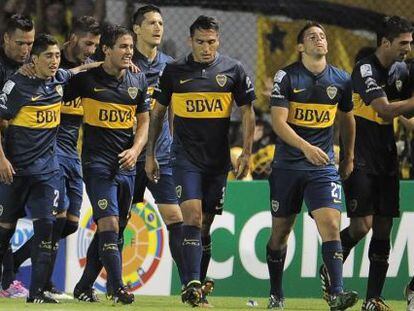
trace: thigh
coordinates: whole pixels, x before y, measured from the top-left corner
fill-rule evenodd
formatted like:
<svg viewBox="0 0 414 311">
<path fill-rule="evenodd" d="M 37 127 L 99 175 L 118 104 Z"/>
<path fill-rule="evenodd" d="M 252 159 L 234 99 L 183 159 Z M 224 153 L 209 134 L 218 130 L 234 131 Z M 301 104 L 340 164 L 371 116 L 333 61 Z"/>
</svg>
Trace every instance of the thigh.
<svg viewBox="0 0 414 311">
<path fill-rule="evenodd" d="M 227 174 L 219 174 L 215 175 L 203 175 L 202 186 L 203 197 L 202 204 L 202 209 L 204 213 L 220 215 L 222 214 L 224 203 L 224 199 L 226 190 Z"/>
<path fill-rule="evenodd" d="M 79 217 L 80 215 L 80 209 L 82 204 L 83 194 L 83 179 L 81 171 L 81 165 L 79 159 L 72 159 L 71 168 L 69 173 L 69 177 L 66 184 L 66 188 L 67 196 L 69 200 L 69 204 L 68 208 L 67 213 Z"/>
<path fill-rule="evenodd" d="M 304 199 L 308 209 L 309 213 L 320 208 L 332 208 L 341 211 L 342 207 L 342 187 L 339 175 L 335 167 L 325 169 L 308 171 L 307 174 L 306 184 L 304 192 Z"/>
<path fill-rule="evenodd" d="M 161 174 L 158 183 L 149 182 L 147 186 L 154 198 L 156 204 L 178 204 L 177 194 L 176 193 L 174 180 L 172 174 L 163 174 L 163 170 L 161 168 Z"/>
<path fill-rule="evenodd" d="M 12 223 L 25 216 L 25 205 L 29 192 L 30 187 L 30 183 L 29 178 L 20 176 L 15 176 L 11 185 L 7 185 L 3 183 L 0 183 L 0 222 Z"/>
<path fill-rule="evenodd" d="M 173 168 L 172 170 L 175 187 L 176 194 L 179 204 L 188 200 L 194 200 L 192 199 L 202 200 L 203 196 L 202 189 L 202 173 L 193 166 L 189 161 L 184 158 L 178 160 L 178 156 L 173 164 Z"/>
<path fill-rule="evenodd" d="M 373 215 L 375 211 L 375 207 L 378 201 L 377 200 L 379 193 L 377 193 L 375 178 L 371 175 L 368 175 L 367 172 L 360 170 L 355 170 L 348 179 L 343 182 L 346 204 L 347 213 L 348 217 L 352 218 L 357 217 L 363 217 Z"/>
<path fill-rule="evenodd" d="M 378 207 L 376 211 L 376 215 L 387 217 L 399 217 L 400 213 L 399 208 L 399 187 L 400 183 L 398 174 L 394 176 L 379 176 L 377 180 L 378 180 L 378 187 L 379 189 L 377 194 L 379 202 Z"/>
<path fill-rule="evenodd" d="M 273 217 L 287 217 L 299 213 L 303 202 L 304 188 L 303 189 L 305 175 L 306 171 L 278 169 L 273 168 L 271 175 L 269 176 L 270 198 L 271 213 Z"/>
</svg>

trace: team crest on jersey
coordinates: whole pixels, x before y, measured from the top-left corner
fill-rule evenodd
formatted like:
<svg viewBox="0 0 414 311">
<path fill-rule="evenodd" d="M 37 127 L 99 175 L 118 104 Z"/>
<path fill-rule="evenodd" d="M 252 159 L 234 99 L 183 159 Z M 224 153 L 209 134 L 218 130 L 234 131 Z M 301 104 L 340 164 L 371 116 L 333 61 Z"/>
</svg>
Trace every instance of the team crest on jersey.
<svg viewBox="0 0 414 311">
<path fill-rule="evenodd" d="M 178 198 L 181 198 L 182 192 L 182 187 L 183 186 L 180 185 L 176 186 L 176 194 Z"/>
<path fill-rule="evenodd" d="M 272 200 L 271 202 L 271 206 L 272 210 L 276 213 L 278 211 L 279 207 L 279 201 L 275 200 Z"/>
<path fill-rule="evenodd" d="M 3 205 L 0 205 L 0 217 L 3 213 L 4 209 Z"/>
<path fill-rule="evenodd" d="M 108 205 L 108 201 L 105 199 L 100 199 L 102 200 L 98 200 L 98 205 L 100 209 L 104 210 L 106 209 Z"/>
<path fill-rule="evenodd" d="M 337 88 L 334 86 L 328 86 L 326 90 L 327 94 L 330 99 L 334 99 L 337 94 Z"/>
<path fill-rule="evenodd" d="M 216 76 L 216 80 L 218 84 L 220 87 L 224 87 L 227 81 L 227 76 L 223 74 L 219 74 L 217 75 Z"/>
<path fill-rule="evenodd" d="M 63 89 L 61 85 L 57 85 L 55 89 L 57 93 L 61 96 L 63 96 Z"/>
<path fill-rule="evenodd" d="M 129 87 L 128 89 L 128 93 L 131 98 L 134 99 L 137 97 L 138 93 L 138 89 L 135 87 Z"/>
<path fill-rule="evenodd" d="M 396 80 L 396 83 L 395 83 L 397 91 L 400 92 L 402 90 L 403 82 L 400 80 Z"/>
</svg>

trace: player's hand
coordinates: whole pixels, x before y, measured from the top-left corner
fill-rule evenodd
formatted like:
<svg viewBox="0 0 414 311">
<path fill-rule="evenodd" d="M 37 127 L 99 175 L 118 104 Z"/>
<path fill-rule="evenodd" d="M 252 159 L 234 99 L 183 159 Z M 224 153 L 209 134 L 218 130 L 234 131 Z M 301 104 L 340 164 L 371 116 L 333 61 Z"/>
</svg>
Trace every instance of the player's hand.
<svg viewBox="0 0 414 311">
<path fill-rule="evenodd" d="M 316 166 L 320 166 L 327 165 L 329 162 L 329 158 L 327 154 L 321 149 L 308 143 L 302 151 L 309 162 Z"/>
<path fill-rule="evenodd" d="M 137 161 L 138 155 L 136 151 L 132 148 L 125 150 L 118 155 L 119 159 L 120 168 L 129 170 L 133 168 L 135 165 Z"/>
<path fill-rule="evenodd" d="M 36 78 L 36 73 L 34 68 L 34 64 L 30 63 L 29 63 L 22 65 L 18 70 L 19 73 L 32 79 Z"/>
<path fill-rule="evenodd" d="M 133 63 L 131 61 L 130 66 L 129 68 L 131 72 L 135 73 L 139 73 L 141 71 L 140 68 Z"/>
<path fill-rule="evenodd" d="M 11 184 L 13 181 L 13 175 L 16 174 L 13 168 L 13 167 L 6 157 L 2 157 L 1 159 L 0 157 L 0 182 L 6 184 Z"/>
<path fill-rule="evenodd" d="M 159 181 L 160 177 L 159 165 L 158 162 L 154 156 L 148 156 L 146 157 L 145 166 L 145 171 L 147 176 L 150 181 L 156 183 Z"/>
<path fill-rule="evenodd" d="M 242 153 L 237 159 L 236 163 L 235 172 L 236 179 L 240 180 L 247 176 L 247 175 L 249 171 L 249 164 L 250 156 L 251 155 Z"/>
<path fill-rule="evenodd" d="M 351 174 L 354 168 L 354 164 L 353 160 L 349 160 L 345 159 L 339 163 L 339 173 L 341 177 L 342 180 L 346 180 Z"/>
</svg>

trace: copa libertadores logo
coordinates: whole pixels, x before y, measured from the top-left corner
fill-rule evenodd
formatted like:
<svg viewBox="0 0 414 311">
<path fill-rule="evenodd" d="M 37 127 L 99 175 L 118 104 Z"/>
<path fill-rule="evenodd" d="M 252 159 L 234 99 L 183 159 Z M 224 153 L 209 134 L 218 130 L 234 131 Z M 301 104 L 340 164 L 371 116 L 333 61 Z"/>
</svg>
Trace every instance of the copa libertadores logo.
<svg viewBox="0 0 414 311">
<path fill-rule="evenodd" d="M 151 204 L 147 202 L 133 205 L 131 209 L 131 217 L 124 232 L 124 245 L 122 254 L 123 266 L 123 282 L 133 291 L 137 290 L 146 284 L 154 274 L 158 267 L 163 253 L 164 239 L 162 223 L 159 215 Z M 86 264 L 86 256 L 88 247 L 96 230 L 96 225 L 93 220 L 91 207 L 82 219 L 78 235 L 77 246 L 77 257 L 80 265 L 83 269 Z M 106 273 L 104 268 L 95 283 L 95 288 L 104 292 L 106 291 Z"/>
</svg>

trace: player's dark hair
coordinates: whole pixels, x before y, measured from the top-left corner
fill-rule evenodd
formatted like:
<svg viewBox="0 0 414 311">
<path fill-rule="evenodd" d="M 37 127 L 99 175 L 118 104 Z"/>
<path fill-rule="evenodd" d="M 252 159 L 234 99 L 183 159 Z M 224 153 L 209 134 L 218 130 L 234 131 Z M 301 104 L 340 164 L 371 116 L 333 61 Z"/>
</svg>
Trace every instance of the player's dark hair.
<svg viewBox="0 0 414 311">
<path fill-rule="evenodd" d="M 100 40 L 100 47 L 106 46 L 110 48 L 113 48 L 118 38 L 119 38 L 125 35 L 129 35 L 133 38 L 133 35 L 131 31 L 127 28 L 122 26 L 107 24 L 102 30 L 102 34 Z"/>
<path fill-rule="evenodd" d="M 190 27 L 190 36 L 193 37 L 196 29 L 201 30 L 199 29 L 208 30 L 213 30 L 217 32 L 218 34 L 219 30 L 219 25 L 218 20 L 214 17 L 202 15 L 196 19 Z"/>
<path fill-rule="evenodd" d="M 8 20 L 6 26 L 5 32 L 9 34 L 11 34 L 18 29 L 23 30 L 21 31 L 27 32 L 32 31 L 34 28 L 34 24 L 31 18 L 28 16 L 17 14 L 13 14 Z"/>
<path fill-rule="evenodd" d="M 389 16 L 384 18 L 384 19 L 377 31 L 377 44 L 378 48 L 382 43 L 382 39 L 385 38 L 391 42 L 401 34 L 404 33 L 412 33 L 414 29 L 413 24 L 409 21 L 405 19 L 398 16 Z"/>
<path fill-rule="evenodd" d="M 326 32 L 323 26 L 320 24 L 316 22 L 312 21 L 308 21 L 304 26 L 299 32 L 297 36 L 297 44 L 301 44 L 304 42 L 304 38 L 305 32 L 309 29 L 313 27 L 317 27 L 321 29 L 325 34 Z"/>
<path fill-rule="evenodd" d="M 71 34 L 81 35 L 85 35 L 88 33 L 90 33 L 96 36 L 100 34 L 101 32 L 100 25 L 99 23 L 94 17 L 90 16 L 83 16 L 74 20 L 71 31 Z"/>
<path fill-rule="evenodd" d="M 139 25 L 140 27 L 145 18 L 144 14 L 151 12 L 155 12 L 161 14 L 161 12 L 160 8 L 154 5 L 146 5 L 137 9 L 137 10 L 134 14 L 132 20 L 132 24 Z"/>
<path fill-rule="evenodd" d="M 52 36 L 48 34 L 44 33 L 40 34 L 35 38 L 31 52 L 32 55 L 39 55 L 43 52 L 47 50 L 49 46 L 56 45 L 58 45 L 58 41 Z"/>
</svg>

